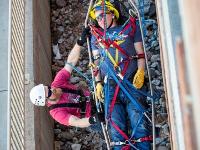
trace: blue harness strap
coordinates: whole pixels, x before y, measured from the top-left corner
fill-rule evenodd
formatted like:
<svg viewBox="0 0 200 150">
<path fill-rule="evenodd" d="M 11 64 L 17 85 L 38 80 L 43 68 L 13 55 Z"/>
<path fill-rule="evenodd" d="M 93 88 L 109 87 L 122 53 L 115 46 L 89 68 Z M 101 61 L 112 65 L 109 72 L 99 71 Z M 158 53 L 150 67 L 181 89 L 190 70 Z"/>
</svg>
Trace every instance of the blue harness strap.
<svg viewBox="0 0 200 150">
<path fill-rule="evenodd" d="M 116 72 L 114 70 L 111 65 L 107 64 L 106 64 L 108 69 L 108 73 L 114 80 L 120 88 L 126 95 L 130 100 L 137 108 L 141 113 L 144 113 L 146 111 L 145 108 L 142 107 L 141 104 L 139 104 L 135 98 L 130 94 L 124 86 L 123 84 L 128 81 L 129 82 L 128 80 L 124 80 L 123 78 L 123 82 L 120 82 L 121 79 L 118 79 L 117 75 L 116 77 Z M 138 93 L 136 89 L 133 88 L 134 92 L 137 93 Z"/>
</svg>

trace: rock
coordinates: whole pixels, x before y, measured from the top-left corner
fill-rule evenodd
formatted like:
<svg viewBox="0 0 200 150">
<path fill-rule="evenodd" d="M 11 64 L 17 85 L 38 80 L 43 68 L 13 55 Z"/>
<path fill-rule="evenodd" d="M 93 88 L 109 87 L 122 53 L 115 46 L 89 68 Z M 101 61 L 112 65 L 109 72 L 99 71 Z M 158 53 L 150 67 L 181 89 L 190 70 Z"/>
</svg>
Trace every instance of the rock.
<svg viewBox="0 0 200 150">
<path fill-rule="evenodd" d="M 155 74 L 158 76 L 162 75 L 161 72 L 160 72 L 157 70 L 155 70 Z M 160 78 L 159 77 L 159 79 L 160 79 Z"/>
<path fill-rule="evenodd" d="M 83 60 L 82 63 L 84 65 L 86 65 L 90 62 L 87 60 Z"/>
<path fill-rule="evenodd" d="M 56 2 L 57 6 L 62 7 L 66 6 L 67 2 L 66 4 L 66 0 L 56 0 Z"/>
<path fill-rule="evenodd" d="M 78 83 L 80 81 L 80 77 L 72 77 L 70 80 L 71 83 L 74 84 Z"/>
<path fill-rule="evenodd" d="M 150 68 L 150 73 L 152 78 L 155 78 L 156 74 L 155 70 L 156 71 L 154 68 Z"/>
<path fill-rule="evenodd" d="M 163 130 L 163 133 L 168 136 L 169 134 L 169 128 L 168 124 L 164 124 L 166 125 L 162 126 Z"/>
<path fill-rule="evenodd" d="M 144 6 L 142 8 L 145 14 L 148 13 L 150 6 L 150 0 L 144 0 Z M 136 0 L 134 1 L 136 4 L 138 9 L 139 7 L 140 9 L 140 3 L 141 5 L 140 1 L 141 2 L 140 0 Z"/>
<path fill-rule="evenodd" d="M 68 139 L 62 138 L 59 140 L 65 143 L 67 140 Z"/>
<path fill-rule="evenodd" d="M 155 68 L 159 65 L 158 62 L 153 62 L 151 65 L 152 68 Z"/>
<path fill-rule="evenodd" d="M 59 11 L 52 11 L 52 13 L 55 18 L 59 16 Z"/>
<path fill-rule="evenodd" d="M 81 148 L 81 144 L 72 144 L 71 146 L 72 150 L 80 150 Z"/>
<path fill-rule="evenodd" d="M 64 32 L 64 27 L 63 26 L 59 26 L 57 29 L 58 31 L 63 32 Z"/>
<path fill-rule="evenodd" d="M 58 60 L 53 61 L 56 63 L 54 64 L 60 67 L 64 67 L 65 64 L 64 61 Z"/>
<path fill-rule="evenodd" d="M 59 45 L 60 44 L 65 40 L 62 38 L 58 40 Z"/>
<path fill-rule="evenodd" d="M 61 141 L 56 141 L 54 142 L 55 148 L 55 150 L 60 150 L 61 145 Z"/>
<path fill-rule="evenodd" d="M 83 69 L 81 67 L 77 66 L 76 69 L 82 73 Z"/>
<path fill-rule="evenodd" d="M 157 85 L 157 86 L 160 85 L 160 80 L 156 80 L 156 79 L 152 81 L 152 84 Z"/>
<path fill-rule="evenodd" d="M 160 49 L 160 47 L 158 46 L 154 49 L 157 51 L 161 50 Z"/>
<path fill-rule="evenodd" d="M 164 91 L 164 87 L 162 86 L 156 86 L 156 89 L 163 92 Z"/>
<path fill-rule="evenodd" d="M 156 7 L 154 3 L 151 3 L 150 6 L 148 14 L 149 17 L 151 17 L 155 16 L 156 12 Z"/>
<path fill-rule="evenodd" d="M 77 137 L 73 137 L 73 140 L 72 138 L 73 143 L 77 143 L 76 144 L 78 143 L 78 138 Z"/>
<path fill-rule="evenodd" d="M 55 56 L 54 58 L 57 59 L 61 59 L 62 55 L 61 57 L 60 51 L 58 45 L 58 44 L 54 45 L 53 46 L 53 52 Z"/>
<path fill-rule="evenodd" d="M 61 133 L 61 129 L 54 129 L 54 134 L 60 134 Z"/>
<path fill-rule="evenodd" d="M 56 65 L 52 65 L 52 71 L 57 73 L 58 71 L 62 69 L 63 68 Z"/>
<path fill-rule="evenodd" d="M 149 51 L 151 47 L 150 46 L 146 46 L 146 51 Z"/>
<path fill-rule="evenodd" d="M 74 134 L 70 133 L 67 131 L 65 132 L 63 132 L 60 134 L 62 138 L 65 138 L 67 140 L 71 140 L 73 138 Z"/>
<path fill-rule="evenodd" d="M 167 150 L 169 149 L 165 146 L 159 146 L 155 149 L 160 150 Z"/>
<path fill-rule="evenodd" d="M 151 43 L 151 47 L 155 47 L 159 45 L 158 41 L 156 40 Z"/>
<path fill-rule="evenodd" d="M 160 55 L 156 54 L 158 55 L 152 55 L 151 60 L 151 62 L 155 62 L 160 61 Z"/>
</svg>

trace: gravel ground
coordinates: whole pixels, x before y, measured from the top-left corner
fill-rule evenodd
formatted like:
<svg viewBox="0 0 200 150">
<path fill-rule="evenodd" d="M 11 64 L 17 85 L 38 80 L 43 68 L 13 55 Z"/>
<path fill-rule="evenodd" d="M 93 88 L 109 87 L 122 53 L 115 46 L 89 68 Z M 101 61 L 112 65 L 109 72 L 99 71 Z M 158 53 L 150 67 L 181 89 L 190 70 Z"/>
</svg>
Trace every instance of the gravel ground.
<svg viewBox="0 0 200 150">
<path fill-rule="evenodd" d="M 52 64 L 52 71 L 54 76 L 64 65 L 64 60 L 67 58 L 68 54 L 72 48 L 80 34 L 83 28 L 84 21 L 86 14 L 88 8 L 89 0 L 51 0 L 51 20 L 52 42 L 53 59 Z M 160 61 L 160 49 L 158 39 L 157 27 L 155 10 L 155 6 L 153 1 L 148 0 L 144 0 L 145 7 L 144 8 L 145 18 L 150 20 L 146 24 L 146 29 L 145 45 L 148 58 L 148 64 L 151 76 L 151 81 L 154 91 L 160 95 L 159 99 L 155 101 L 156 116 L 156 125 L 158 133 L 158 138 L 156 138 L 158 149 L 162 150 L 166 149 L 170 149 L 169 136 L 169 132 L 168 117 L 166 107 L 166 102 L 162 77 L 162 73 Z M 97 132 L 95 132 L 88 128 L 83 129 L 63 126 L 56 122 L 54 131 L 55 135 L 55 150 L 102 150 L 106 148 L 103 136 Z M 77 66 L 79 70 L 85 74 L 83 75 L 91 76 L 90 71 L 88 67 L 88 57 L 87 50 L 83 49 L 82 54 L 81 52 L 80 60 Z M 77 84 L 85 84 L 85 80 L 81 76 L 75 72 L 73 72 L 73 77 L 71 80 L 72 83 Z M 138 0 L 136 0 L 136 4 L 139 5 Z M 128 6 L 126 2 L 125 0 L 125 5 Z M 148 79 L 148 76 L 145 77 Z"/>
</svg>

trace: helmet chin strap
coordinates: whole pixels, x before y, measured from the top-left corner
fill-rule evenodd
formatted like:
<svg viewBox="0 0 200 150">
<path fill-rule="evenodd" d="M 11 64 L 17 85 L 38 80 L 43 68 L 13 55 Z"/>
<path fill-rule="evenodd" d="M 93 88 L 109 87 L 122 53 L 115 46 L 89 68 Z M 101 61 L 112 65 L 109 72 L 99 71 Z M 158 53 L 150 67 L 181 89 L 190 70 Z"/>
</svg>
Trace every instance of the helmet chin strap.
<svg viewBox="0 0 200 150">
<path fill-rule="evenodd" d="M 113 24 L 114 20 L 112 17 L 112 20 L 109 26 L 109 27 L 106 28 L 109 29 Z"/>
<path fill-rule="evenodd" d="M 108 29 L 113 25 L 114 19 L 112 17 L 112 20 L 109 26 L 110 27 L 105 28 Z M 102 26 L 101 28 L 103 29 Z"/>
</svg>

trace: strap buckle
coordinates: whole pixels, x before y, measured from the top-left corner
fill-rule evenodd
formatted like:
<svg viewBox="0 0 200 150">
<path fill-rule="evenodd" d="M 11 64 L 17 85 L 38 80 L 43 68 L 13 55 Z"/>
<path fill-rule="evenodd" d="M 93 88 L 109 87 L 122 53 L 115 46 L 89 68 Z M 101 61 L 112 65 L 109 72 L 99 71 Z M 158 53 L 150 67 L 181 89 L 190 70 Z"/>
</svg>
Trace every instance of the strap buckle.
<svg viewBox="0 0 200 150">
<path fill-rule="evenodd" d="M 143 53 L 139 54 L 137 54 L 129 57 L 129 59 L 138 59 L 145 58 L 145 54 Z"/>
<path fill-rule="evenodd" d="M 79 97 L 80 113 L 83 114 L 87 113 L 86 112 L 86 106 L 88 101 L 90 101 L 90 96 L 87 96 L 83 97 Z"/>
<path fill-rule="evenodd" d="M 125 140 L 124 142 L 120 141 L 115 142 L 111 142 L 111 146 L 116 146 L 125 145 L 129 145 L 130 141 L 129 143 L 129 140 Z M 134 141 L 134 143 L 131 141 L 134 145 L 135 143 Z"/>
<path fill-rule="evenodd" d="M 115 66 L 114 68 L 116 72 L 121 72 L 121 68 L 119 66 Z"/>
<path fill-rule="evenodd" d="M 136 142 L 143 142 L 148 141 L 152 141 L 152 136 L 146 136 L 144 137 L 143 137 L 136 139 L 130 141 L 133 142 L 134 145 Z"/>
<path fill-rule="evenodd" d="M 126 143 L 124 142 L 119 141 L 115 142 L 111 142 L 110 144 L 111 146 L 115 146 L 126 145 Z"/>
</svg>

